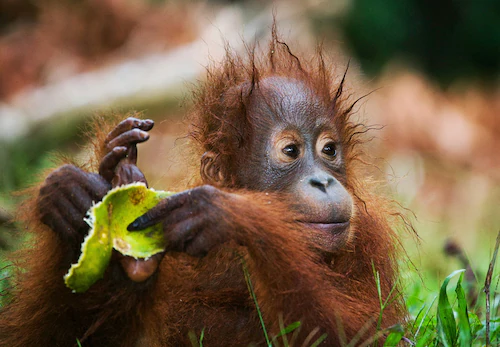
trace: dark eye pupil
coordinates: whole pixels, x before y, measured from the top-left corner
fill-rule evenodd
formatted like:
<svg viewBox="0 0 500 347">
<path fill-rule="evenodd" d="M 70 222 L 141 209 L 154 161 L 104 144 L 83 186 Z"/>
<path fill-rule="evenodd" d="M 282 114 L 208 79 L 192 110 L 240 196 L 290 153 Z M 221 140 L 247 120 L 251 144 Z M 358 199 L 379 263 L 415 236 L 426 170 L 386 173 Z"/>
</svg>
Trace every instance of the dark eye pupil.
<svg viewBox="0 0 500 347">
<path fill-rule="evenodd" d="M 325 154 L 329 156 L 334 156 L 337 154 L 336 147 L 334 143 L 327 143 L 324 147 L 322 151 Z"/>
<path fill-rule="evenodd" d="M 299 154 L 299 151 L 297 146 L 295 145 L 289 145 L 284 148 L 283 148 L 282 152 L 286 155 L 292 158 L 297 158 Z"/>
</svg>

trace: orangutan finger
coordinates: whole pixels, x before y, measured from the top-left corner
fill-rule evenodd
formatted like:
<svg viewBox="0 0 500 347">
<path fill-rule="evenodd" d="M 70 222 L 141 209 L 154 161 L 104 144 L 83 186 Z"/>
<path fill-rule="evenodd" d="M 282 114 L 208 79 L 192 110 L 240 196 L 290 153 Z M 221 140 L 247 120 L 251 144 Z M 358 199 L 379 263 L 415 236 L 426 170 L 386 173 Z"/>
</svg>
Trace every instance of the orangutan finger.
<svg viewBox="0 0 500 347">
<path fill-rule="evenodd" d="M 99 169 L 99 173 L 106 181 L 111 183 L 115 174 L 115 170 L 117 166 L 122 159 L 126 157 L 127 153 L 127 147 L 122 146 L 120 147 L 114 147 L 111 152 L 105 155 L 100 164 Z"/>
<path fill-rule="evenodd" d="M 138 154 L 137 147 L 134 143 L 134 145 L 131 145 L 128 151 L 127 155 L 127 159 L 128 163 L 135 165 L 136 165 L 137 161 L 137 156 Z"/>
<path fill-rule="evenodd" d="M 110 150 L 115 147 L 122 146 L 129 147 L 138 143 L 144 142 L 148 140 L 150 136 L 147 132 L 139 129 L 133 129 L 125 132 L 111 140 L 106 146 Z"/>
<path fill-rule="evenodd" d="M 188 200 L 193 198 L 191 196 L 192 190 L 186 190 L 188 191 L 181 192 L 166 198 L 162 200 L 155 206 L 141 216 L 135 219 L 132 223 L 128 225 L 127 230 L 130 231 L 139 231 L 156 224 L 162 221 L 174 210 L 186 204 Z"/>
<path fill-rule="evenodd" d="M 107 136 L 104 143 L 108 143 L 115 138 L 126 132 L 136 128 L 144 131 L 148 131 L 152 129 L 154 125 L 154 121 L 147 119 L 143 120 L 133 117 L 129 117 L 118 124 Z"/>
</svg>

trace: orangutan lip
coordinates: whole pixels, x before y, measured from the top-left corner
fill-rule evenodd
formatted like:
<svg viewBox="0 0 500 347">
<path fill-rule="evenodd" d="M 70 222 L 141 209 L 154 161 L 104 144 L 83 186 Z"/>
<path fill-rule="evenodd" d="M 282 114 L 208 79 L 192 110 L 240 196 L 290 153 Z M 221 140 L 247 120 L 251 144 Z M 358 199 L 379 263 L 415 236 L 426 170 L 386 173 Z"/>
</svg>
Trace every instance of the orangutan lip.
<svg viewBox="0 0 500 347">
<path fill-rule="evenodd" d="M 312 228 L 321 231 L 333 234 L 339 234 L 343 232 L 349 227 L 350 223 L 348 220 L 347 222 L 335 223 L 329 223 L 307 222 L 301 222 L 305 225 L 310 228 Z"/>
</svg>

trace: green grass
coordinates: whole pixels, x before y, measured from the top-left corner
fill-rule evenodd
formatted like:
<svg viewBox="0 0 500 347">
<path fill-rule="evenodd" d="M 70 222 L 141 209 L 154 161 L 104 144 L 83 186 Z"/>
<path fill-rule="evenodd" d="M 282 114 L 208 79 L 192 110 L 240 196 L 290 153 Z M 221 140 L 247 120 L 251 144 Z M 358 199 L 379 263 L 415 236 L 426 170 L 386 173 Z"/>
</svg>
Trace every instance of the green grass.
<svg viewBox="0 0 500 347">
<path fill-rule="evenodd" d="M 443 346 L 447 347 L 478 346 L 500 346 L 500 298 L 497 294 L 500 277 L 499 271 L 495 266 L 500 238 L 499 232 L 496 246 L 490 260 L 490 264 L 484 264 L 484 276 L 475 282 L 466 279 L 464 268 L 454 271 L 438 283 L 434 283 L 435 279 L 424 280 L 418 270 L 408 270 L 404 280 L 405 284 L 404 293 L 410 319 L 404 324 L 388 327 L 381 327 L 379 319 L 377 325 L 379 333 L 367 342 L 355 340 L 347 342 L 344 346 L 364 346 L 377 345 L 377 339 L 385 338 L 384 346 Z M 269 336 L 246 265 L 243 261 L 242 265 L 248 289 L 258 313 L 267 347 L 295 346 L 295 339 L 301 327 L 301 322 L 296 322 L 285 326 L 282 317 L 277 317 L 281 331 L 275 336 Z M 0 259 L 0 307 L 6 304 L 11 298 L 9 293 L 12 268 L 9 263 Z M 318 331 L 312 331 L 307 346 L 318 346 L 327 336 L 325 335 L 317 336 Z M 193 331 L 189 336 L 192 346 L 203 347 L 204 330 L 198 337 Z M 381 315 L 389 302 L 379 294 Z M 375 268 L 374 276 L 375 284 L 381 281 Z"/>
<path fill-rule="evenodd" d="M 444 279 L 437 288 L 431 289 L 421 278 L 419 272 L 411 271 L 405 282 L 412 284 L 405 287 L 405 297 L 410 318 L 405 325 L 396 325 L 388 328 L 382 327 L 378 322 L 379 333 L 369 341 L 363 343 L 357 340 L 350 341 L 346 346 L 375 346 L 380 338 L 385 337 L 384 346 L 443 346 L 447 347 L 478 346 L 500 346 L 500 317 L 498 313 L 500 306 L 500 296 L 496 295 L 500 278 L 498 271 L 495 266 L 500 238 L 500 232 L 497 243 L 485 277 L 476 283 L 467 283 L 464 276 L 464 269 L 454 271 Z M 301 322 L 295 322 L 285 327 L 282 317 L 277 317 L 280 325 L 280 332 L 275 336 L 270 336 L 260 310 L 258 300 L 253 289 L 248 270 L 244 261 L 242 264 L 248 288 L 260 319 L 267 347 L 291 347 L 295 345 L 294 341 L 301 327 Z M 8 263 L 0 261 L 0 307 L 9 300 L 9 279 L 11 268 Z M 317 346 L 328 337 L 324 334 L 313 340 L 318 331 L 311 331 L 310 340 L 304 345 L 313 347 Z M 189 336 L 192 346 L 203 347 L 204 329 L 198 337 L 194 332 L 190 332 Z M 379 293 L 381 315 L 389 302 L 383 299 Z M 378 274 L 374 268 L 374 278 L 377 284 L 379 280 Z"/>
<path fill-rule="evenodd" d="M 439 292 L 427 301 L 423 303 L 419 309 L 415 307 L 408 307 L 411 317 L 404 336 L 416 346 L 471 346 L 498 345 L 499 319 L 496 312 L 498 307 L 496 302 L 492 307 L 495 312 L 494 318 L 485 318 L 486 307 L 470 307 L 469 300 L 463 287 L 463 274 L 465 270 L 457 270 L 445 278 Z M 458 277 L 455 287 L 450 284 L 451 280 Z M 454 291 L 449 292 L 452 287 Z M 489 334 L 485 333 L 489 329 Z"/>
<path fill-rule="evenodd" d="M 294 322 L 285 327 L 282 316 L 279 317 L 280 332 L 275 336 L 270 339 L 260 308 L 257 298 L 254 291 L 247 265 L 243 257 L 241 257 L 242 266 L 247 286 L 254 303 L 261 325 L 266 342 L 267 347 L 281 347 L 280 340 L 284 347 L 288 347 L 293 346 L 293 342 L 299 331 L 301 326 L 301 322 Z M 313 341 L 314 335 L 318 332 L 313 330 L 308 336 L 302 345 L 307 346 L 314 347 L 318 346 L 327 338 L 327 334 L 323 334 Z"/>
<path fill-rule="evenodd" d="M 10 291 L 11 283 L 10 278 L 12 269 L 9 263 L 5 261 L 0 258 L 0 308 L 7 303 L 8 303 L 11 298 Z"/>
<path fill-rule="evenodd" d="M 383 346 L 440 346 L 449 347 L 480 346 L 500 346 L 500 317 L 498 313 L 500 306 L 500 298 L 495 295 L 500 277 L 495 270 L 495 266 L 500 240 L 499 232 L 494 252 L 480 293 L 477 290 L 481 283 L 466 283 L 464 288 L 464 275 L 466 269 L 455 270 L 445 278 L 436 290 L 429 290 L 416 271 L 411 273 L 407 281 L 413 285 L 406 287 L 407 307 L 410 317 L 405 327 L 399 324 L 384 329 L 380 326 L 381 318 L 385 309 L 390 302 L 388 298 L 392 298 L 392 291 L 385 301 L 381 294 L 379 273 L 373 268 L 374 277 L 378 290 L 380 302 L 380 314 L 377 324 L 378 333 L 368 341 L 362 342 L 355 338 L 344 346 L 378 346 L 380 338 L 385 338 Z M 283 323 L 282 317 L 278 317 L 281 330 L 276 336 L 270 338 L 263 319 L 246 264 L 242 259 L 242 264 L 248 289 L 256 308 L 261 324 L 267 347 L 293 346 L 294 335 L 300 328 L 300 322 L 295 322 L 285 327 Z M 324 334 L 315 341 L 305 342 L 303 346 L 317 346 L 328 337 Z M 492 283 L 496 285 L 493 291 L 493 300 L 491 300 L 491 287 Z M 199 343 L 192 346 L 201 346 L 202 336 Z M 313 336 L 318 331 L 314 331 L 309 335 Z M 451 283 L 456 280 L 455 286 Z"/>
<path fill-rule="evenodd" d="M 484 280 L 471 283 L 464 280 L 465 269 L 455 271 L 445 278 L 437 291 L 429 290 L 421 280 L 414 276 L 413 285 L 407 287 L 407 307 L 411 318 L 407 325 L 405 337 L 416 346 L 498 346 L 500 342 L 500 318 L 498 314 L 500 298 L 495 295 L 498 289 L 499 276 L 495 266 L 500 239 L 500 232 L 499 234 L 493 255 Z M 452 284 L 456 279 L 456 285 Z"/>
</svg>

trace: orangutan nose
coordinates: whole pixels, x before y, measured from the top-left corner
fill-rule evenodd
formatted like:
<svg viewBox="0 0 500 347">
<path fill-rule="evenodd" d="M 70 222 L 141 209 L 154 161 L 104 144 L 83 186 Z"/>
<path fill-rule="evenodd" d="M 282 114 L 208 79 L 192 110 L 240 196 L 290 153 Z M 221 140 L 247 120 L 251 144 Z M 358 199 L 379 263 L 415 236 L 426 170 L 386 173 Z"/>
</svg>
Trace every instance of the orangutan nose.
<svg viewBox="0 0 500 347">
<path fill-rule="evenodd" d="M 321 173 L 310 178 L 309 182 L 311 186 L 318 189 L 324 193 L 327 193 L 327 188 L 334 182 L 334 178 L 332 176 L 325 173 Z"/>
</svg>

